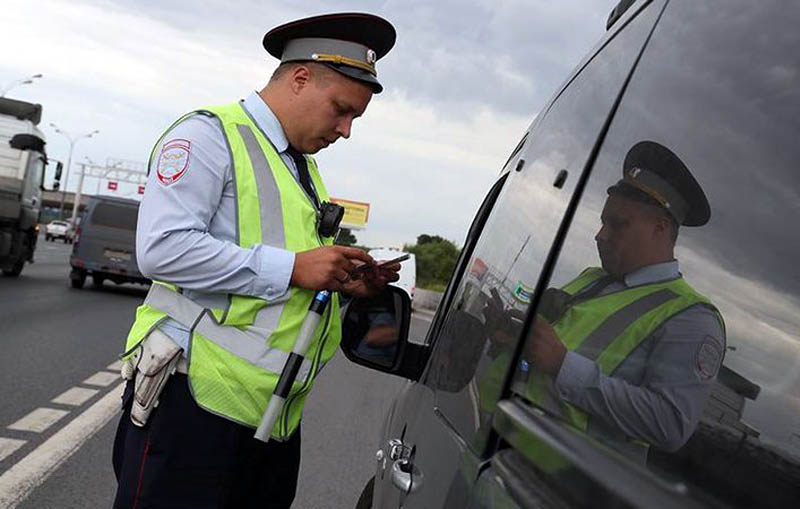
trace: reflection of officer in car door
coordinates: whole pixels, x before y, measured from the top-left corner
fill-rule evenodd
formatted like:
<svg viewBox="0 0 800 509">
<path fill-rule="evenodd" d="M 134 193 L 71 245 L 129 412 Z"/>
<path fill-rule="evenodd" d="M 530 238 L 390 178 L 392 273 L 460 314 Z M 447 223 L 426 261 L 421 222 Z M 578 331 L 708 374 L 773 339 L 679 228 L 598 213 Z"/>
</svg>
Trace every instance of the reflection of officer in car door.
<svg viewBox="0 0 800 509">
<path fill-rule="evenodd" d="M 639 142 L 626 154 L 622 179 L 607 190 L 609 195 L 601 215 L 602 226 L 595 238 L 603 268 L 588 268 L 562 289 L 548 289 L 542 299 L 524 355 L 533 372 L 527 386 L 531 399 L 563 416 L 571 424 L 613 444 L 633 457 L 645 458 L 649 444 L 671 452 L 681 447 L 693 433 L 705 406 L 725 350 L 725 332 L 721 315 L 706 297 L 699 294 L 683 279 L 673 252 L 679 225 L 702 226 L 710 219 L 710 209 L 702 189 L 679 158 L 664 146 L 653 142 Z"/>
</svg>

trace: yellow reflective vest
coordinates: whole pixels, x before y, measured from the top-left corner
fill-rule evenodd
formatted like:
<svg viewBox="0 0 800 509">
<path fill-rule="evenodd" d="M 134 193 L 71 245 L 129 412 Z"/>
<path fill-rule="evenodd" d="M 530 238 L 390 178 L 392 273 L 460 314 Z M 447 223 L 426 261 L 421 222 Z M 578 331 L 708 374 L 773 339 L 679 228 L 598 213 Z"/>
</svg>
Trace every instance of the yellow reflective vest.
<svg viewBox="0 0 800 509">
<path fill-rule="evenodd" d="M 230 295 L 226 309 L 206 309 L 182 295 L 177 286 L 161 282 L 154 282 L 143 305 L 137 309 L 135 321 L 128 336 L 123 359 L 130 358 L 154 328 L 169 317 L 190 329 L 191 338 L 187 358 L 190 390 L 198 405 L 210 412 L 249 427 L 257 428 L 305 317 L 315 292 L 291 286 L 284 296 L 273 302 L 250 296 Z M 317 209 L 284 163 L 275 149 L 238 102 L 191 112 L 177 122 L 193 114 L 211 115 L 219 118 L 232 158 L 237 208 L 237 244 L 246 249 L 260 243 L 297 252 L 313 249 L 333 242 L 317 235 Z M 317 374 L 338 348 L 341 337 L 338 297 L 334 294 L 281 414 L 272 432 L 273 439 L 286 440 L 298 427 L 304 402 Z M 306 156 L 312 181 L 320 201 L 329 200 L 313 158 Z"/>
<path fill-rule="evenodd" d="M 714 309 L 724 329 L 722 317 L 707 298 L 696 292 L 682 277 L 672 280 L 633 287 L 580 301 L 569 307 L 553 325 L 558 336 L 568 349 L 596 362 L 603 373 L 610 376 L 623 361 L 648 337 L 667 320 L 676 314 L 694 305 L 702 304 Z M 548 388 L 550 377 L 533 369 L 527 385 L 528 397 L 534 402 L 552 409 L 552 395 Z M 601 268 L 590 268 L 585 270 L 575 279 L 561 289 L 571 296 L 574 296 L 605 275 Z M 587 431 L 590 414 L 562 399 L 556 402 L 566 421 L 581 430 Z"/>
</svg>

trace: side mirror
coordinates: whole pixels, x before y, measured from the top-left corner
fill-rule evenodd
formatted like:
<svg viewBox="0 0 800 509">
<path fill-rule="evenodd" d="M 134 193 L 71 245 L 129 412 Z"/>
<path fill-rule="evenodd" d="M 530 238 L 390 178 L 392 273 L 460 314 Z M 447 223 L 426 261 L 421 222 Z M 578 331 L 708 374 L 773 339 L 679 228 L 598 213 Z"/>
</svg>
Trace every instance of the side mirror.
<svg viewBox="0 0 800 509">
<path fill-rule="evenodd" d="M 44 191 L 58 191 L 60 188 L 60 182 L 63 171 L 63 162 L 50 159 L 42 161 L 46 164 L 42 165 L 40 184 L 40 189 Z M 55 168 L 53 171 L 53 181 L 52 188 L 48 189 L 45 185 L 45 176 L 47 167 L 55 164 Z"/>
<path fill-rule="evenodd" d="M 32 150 L 44 153 L 45 140 L 33 134 L 15 134 L 8 143 L 13 148 L 19 150 Z"/>
<path fill-rule="evenodd" d="M 398 287 L 387 286 L 379 295 L 367 298 L 355 298 L 348 303 L 342 321 L 342 337 L 341 348 L 347 358 L 353 362 L 369 368 L 414 380 L 418 379 L 424 367 L 424 354 L 427 350 L 424 346 L 408 343 L 411 311 L 411 303 L 408 294 Z"/>
</svg>

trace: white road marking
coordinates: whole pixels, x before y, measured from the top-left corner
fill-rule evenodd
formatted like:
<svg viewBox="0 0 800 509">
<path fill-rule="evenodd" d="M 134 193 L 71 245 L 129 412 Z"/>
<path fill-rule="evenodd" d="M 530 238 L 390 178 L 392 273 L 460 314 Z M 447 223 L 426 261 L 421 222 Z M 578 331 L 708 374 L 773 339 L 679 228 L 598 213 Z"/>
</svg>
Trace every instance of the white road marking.
<svg viewBox="0 0 800 509">
<path fill-rule="evenodd" d="M 117 372 L 121 371 L 123 365 L 123 361 L 118 360 L 113 363 L 109 365 L 106 369 Z"/>
<path fill-rule="evenodd" d="M 92 397 L 100 391 L 100 390 L 77 387 L 73 387 L 52 400 L 53 403 L 56 403 L 74 406 L 80 406 Z"/>
<path fill-rule="evenodd" d="M 101 371 L 93 375 L 82 382 L 83 384 L 103 387 L 107 387 L 119 379 L 120 375 L 117 373 L 110 373 Z"/>
<path fill-rule="evenodd" d="M 69 413 L 68 411 L 43 407 L 34 410 L 14 423 L 8 426 L 8 429 L 20 431 L 43 432 L 53 424 Z"/>
<path fill-rule="evenodd" d="M 0 462 L 17 450 L 17 449 L 27 442 L 25 440 L 5 438 L 0 437 Z"/>
<path fill-rule="evenodd" d="M 31 491 L 42 483 L 87 440 L 108 423 L 111 418 L 120 411 L 120 397 L 125 383 L 120 383 L 90 407 L 0 476 L 0 507 L 11 509 L 15 507 L 27 497 Z"/>
</svg>

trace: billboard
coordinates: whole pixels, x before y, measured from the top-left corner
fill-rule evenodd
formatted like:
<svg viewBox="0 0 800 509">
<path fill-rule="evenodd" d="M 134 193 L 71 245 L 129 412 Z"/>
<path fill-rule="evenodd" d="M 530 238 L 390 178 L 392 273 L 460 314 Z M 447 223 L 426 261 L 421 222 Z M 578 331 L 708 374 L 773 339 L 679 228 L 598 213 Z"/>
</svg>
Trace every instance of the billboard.
<svg viewBox="0 0 800 509">
<path fill-rule="evenodd" d="M 344 207 L 345 211 L 340 227 L 355 230 L 362 230 L 366 228 L 370 207 L 370 203 L 362 202 L 330 197 L 330 201 Z"/>
</svg>

